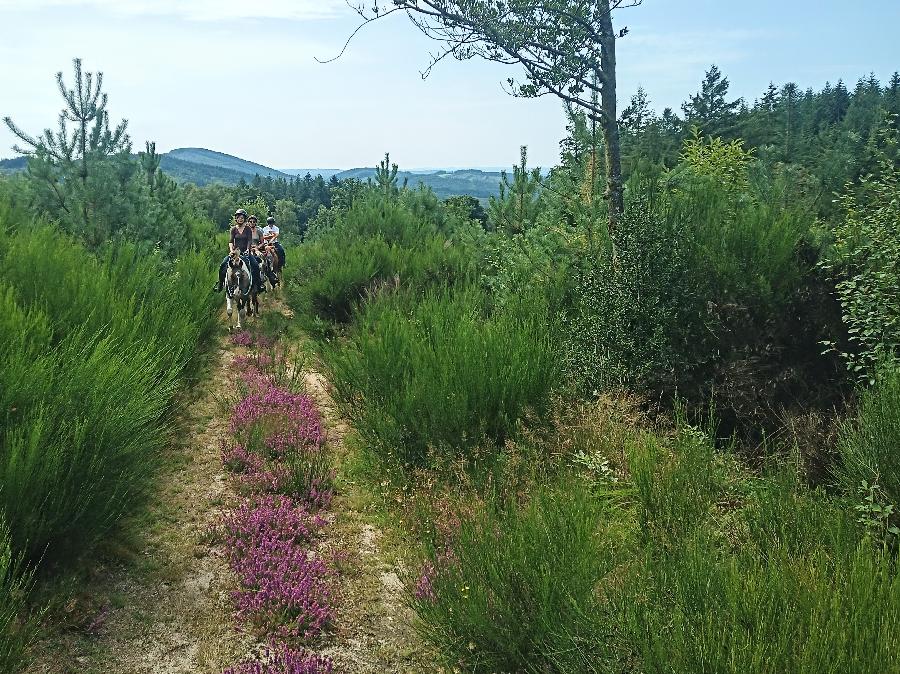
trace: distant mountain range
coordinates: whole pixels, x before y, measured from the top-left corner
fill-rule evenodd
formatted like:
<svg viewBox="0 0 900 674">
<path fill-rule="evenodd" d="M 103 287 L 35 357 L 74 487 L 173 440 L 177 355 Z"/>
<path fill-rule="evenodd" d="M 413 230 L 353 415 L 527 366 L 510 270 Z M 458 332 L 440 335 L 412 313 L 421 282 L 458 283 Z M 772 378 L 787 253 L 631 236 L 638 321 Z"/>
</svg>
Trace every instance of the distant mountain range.
<svg viewBox="0 0 900 674">
<path fill-rule="evenodd" d="M 375 176 L 376 168 L 356 168 L 347 170 L 331 169 L 288 169 L 281 171 L 234 156 L 202 148 L 178 148 L 161 155 L 160 168 L 178 182 L 190 182 L 201 186 L 213 183 L 236 185 L 242 178 L 249 183 L 256 175 L 287 180 L 308 174 L 314 176 L 321 175 L 326 180 L 335 175 L 339 179 L 353 178 L 364 181 Z M 485 200 L 499 192 L 500 171 L 487 171 L 479 169 L 424 169 L 420 171 L 402 171 L 398 173 L 398 181 L 402 184 L 405 179 L 410 188 L 422 183 L 428 186 L 441 198 L 466 194 Z M 24 156 L 11 159 L 0 160 L 0 174 L 24 170 L 26 163 Z"/>
</svg>

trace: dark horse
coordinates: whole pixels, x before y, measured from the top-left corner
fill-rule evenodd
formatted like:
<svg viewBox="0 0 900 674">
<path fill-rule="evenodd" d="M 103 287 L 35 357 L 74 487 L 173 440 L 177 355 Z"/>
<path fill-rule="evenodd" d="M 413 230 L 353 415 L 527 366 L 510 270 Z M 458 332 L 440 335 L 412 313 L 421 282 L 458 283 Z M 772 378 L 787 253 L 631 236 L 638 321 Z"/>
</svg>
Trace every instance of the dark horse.
<svg viewBox="0 0 900 674">
<path fill-rule="evenodd" d="M 261 260 L 261 274 L 263 278 L 268 280 L 273 292 L 276 286 L 280 285 L 282 264 L 281 259 L 277 251 L 271 245 L 261 250 L 260 254 Z"/>
<path fill-rule="evenodd" d="M 230 320 L 233 313 L 233 301 L 237 302 L 237 325 L 229 325 L 230 330 L 237 326 L 239 330 L 243 329 L 242 320 L 245 314 L 259 314 L 257 291 L 253 283 L 249 266 L 241 257 L 237 251 L 233 251 L 229 256 L 226 272 L 225 292 L 226 298 L 226 311 Z"/>
</svg>

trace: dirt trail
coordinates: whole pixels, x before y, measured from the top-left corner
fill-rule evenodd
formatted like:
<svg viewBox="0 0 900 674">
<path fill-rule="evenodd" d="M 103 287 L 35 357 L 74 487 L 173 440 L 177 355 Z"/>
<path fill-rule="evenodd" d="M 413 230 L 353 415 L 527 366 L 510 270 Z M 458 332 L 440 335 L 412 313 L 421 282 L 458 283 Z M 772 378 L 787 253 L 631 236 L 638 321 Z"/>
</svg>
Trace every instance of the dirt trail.
<svg viewBox="0 0 900 674">
<path fill-rule="evenodd" d="M 334 519 L 325 530 L 326 542 L 330 547 L 348 552 L 348 570 L 343 574 L 341 600 L 334 630 L 321 651 L 335 659 L 335 671 L 352 674 L 434 672 L 443 671 L 435 663 L 434 655 L 421 643 L 413 628 L 413 613 L 406 604 L 404 583 L 408 572 L 391 549 L 383 532 L 372 523 L 372 516 L 364 510 L 367 497 L 362 486 L 344 483 L 330 507 Z M 315 372 L 308 372 L 305 377 L 306 391 L 313 397 L 325 419 L 329 432 L 328 440 L 339 461 L 347 454 L 343 439 L 350 429 L 340 417 L 323 376 Z"/>
<path fill-rule="evenodd" d="M 87 583 L 82 583 L 67 606 L 54 612 L 56 623 L 37 647 L 37 659 L 25 674 L 218 674 L 258 650 L 253 638 L 235 630 L 229 594 L 234 581 L 220 551 L 206 533 L 236 497 L 221 464 L 220 445 L 228 440 L 227 417 L 218 387 L 235 354 L 244 350 L 223 337 L 209 375 L 178 422 L 181 430 L 173 435 L 184 440 L 166 450 L 157 492 L 138 524 L 131 544 L 93 563 Z M 417 639 L 403 597 L 404 570 L 386 548 L 383 535 L 360 504 L 367 500 L 358 487 L 350 484 L 337 495 L 330 508 L 323 546 L 344 552 L 345 562 L 341 564 L 340 598 L 335 625 L 314 649 L 335 659 L 335 673 L 428 672 L 439 671 Z M 346 452 L 343 439 L 349 428 L 339 418 L 323 377 L 311 372 L 305 375 L 306 386 L 326 418 L 329 442 L 339 458 Z M 286 311 L 280 302 L 270 302 L 269 310 Z"/>
<path fill-rule="evenodd" d="M 117 561 L 98 560 L 90 571 L 90 580 L 65 607 L 78 629 L 68 629 L 47 639 L 38 648 L 38 660 L 28 673 L 120 673 L 150 674 L 219 673 L 250 650 L 249 640 L 234 630 L 229 599 L 230 572 L 218 550 L 205 543 L 207 531 L 233 496 L 220 460 L 220 442 L 227 437 L 227 418 L 218 399 L 214 382 L 221 381 L 234 353 L 223 342 L 207 381 L 178 423 L 182 430 L 173 435 L 185 440 L 166 449 L 158 489 L 146 514 L 135 524 L 135 538 Z"/>
</svg>

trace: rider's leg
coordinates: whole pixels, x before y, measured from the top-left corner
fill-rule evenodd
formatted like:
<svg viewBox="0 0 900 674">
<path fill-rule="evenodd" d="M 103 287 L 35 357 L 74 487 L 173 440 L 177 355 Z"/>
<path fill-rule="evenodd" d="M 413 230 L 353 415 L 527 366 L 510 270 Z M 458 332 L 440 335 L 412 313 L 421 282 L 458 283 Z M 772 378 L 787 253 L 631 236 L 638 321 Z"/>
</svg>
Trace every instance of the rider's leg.
<svg viewBox="0 0 900 674">
<path fill-rule="evenodd" d="M 227 267 L 229 256 L 226 255 L 221 264 L 219 268 L 218 283 L 214 287 L 214 292 L 219 292 L 223 289 L 224 285 Z"/>
<path fill-rule="evenodd" d="M 260 279 L 260 273 L 259 262 L 254 254 L 247 254 L 244 258 L 250 266 L 253 283 L 256 287 L 258 292 L 265 292 Z"/>
</svg>

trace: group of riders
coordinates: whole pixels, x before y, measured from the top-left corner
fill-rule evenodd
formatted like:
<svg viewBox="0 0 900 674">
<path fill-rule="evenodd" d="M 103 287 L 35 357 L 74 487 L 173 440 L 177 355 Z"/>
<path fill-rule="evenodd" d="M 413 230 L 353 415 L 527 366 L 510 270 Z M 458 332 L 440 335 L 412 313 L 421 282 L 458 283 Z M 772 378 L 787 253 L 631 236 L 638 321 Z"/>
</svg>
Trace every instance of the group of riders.
<svg viewBox="0 0 900 674">
<path fill-rule="evenodd" d="M 266 226 L 261 229 L 258 225 L 258 218 L 254 215 L 248 215 L 244 209 L 237 209 L 234 214 L 234 225 L 230 228 L 229 251 L 220 265 L 218 282 L 213 289 L 217 293 L 224 289 L 229 258 L 237 252 L 250 269 L 253 289 L 258 293 L 265 293 L 266 289 L 261 274 L 261 268 L 265 269 L 267 279 L 272 287 L 279 283 L 279 273 L 285 262 L 285 252 L 279 239 L 280 233 L 274 217 L 269 216 L 266 221 Z"/>
</svg>

